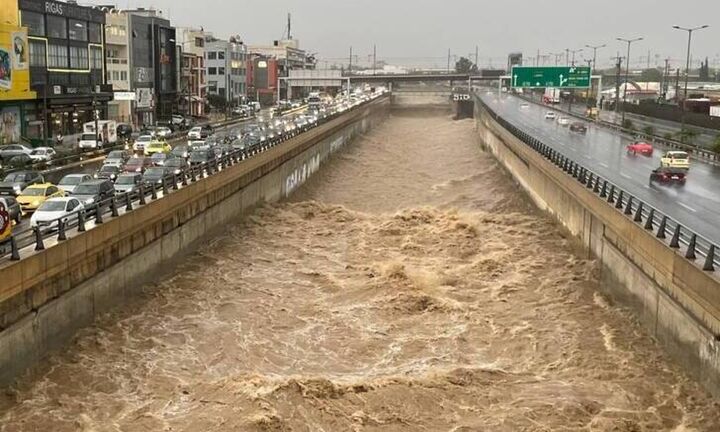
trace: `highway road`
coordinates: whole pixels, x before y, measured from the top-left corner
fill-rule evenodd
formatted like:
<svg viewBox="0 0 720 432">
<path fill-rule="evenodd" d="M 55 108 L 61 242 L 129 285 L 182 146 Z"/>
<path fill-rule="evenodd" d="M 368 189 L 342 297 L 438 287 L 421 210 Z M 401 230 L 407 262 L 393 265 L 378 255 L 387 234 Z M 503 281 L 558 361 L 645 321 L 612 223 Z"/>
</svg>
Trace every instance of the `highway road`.
<svg viewBox="0 0 720 432">
<path fill-rule="evenodd" d="M 530 103 L 528 107 L 521 107 L 522 100 L 514 96 L 504 94 L 498 99 L 497 93 L 481 93 L 482 99 L 500 115 L 520 129 L 534 136 L 561 153 L 614 183 L 633 195 L 665 213 L 686 227 L 717 244 L 720 242 L 720 168 L 695 160 L 692 163 L 687 182 L 684 186 L 678 185 L 669 186 L 649 183 L 650 172 L 659 166 L 662 149 L 657 148 L 652 157 L 628 154 L 624 148 L 630 141 L 608 129 L 588 124 L 589 128 L 587 135 L 576 134 L 544 117 L 549 108 Z"/>
</svg>

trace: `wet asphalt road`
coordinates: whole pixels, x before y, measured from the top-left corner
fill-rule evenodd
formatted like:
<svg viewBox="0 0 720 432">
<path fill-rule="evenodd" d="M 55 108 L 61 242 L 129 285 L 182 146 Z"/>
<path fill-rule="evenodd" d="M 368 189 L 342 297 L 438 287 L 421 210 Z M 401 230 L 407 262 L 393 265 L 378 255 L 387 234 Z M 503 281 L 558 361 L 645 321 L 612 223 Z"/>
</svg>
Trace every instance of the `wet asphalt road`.
<svg viewBox="0 0 720 432">
<path fill-rule="evenodd" d="M 650 184 L 649 179 L 651 171 L 659 166 L 663 149 L 657 147 L 652 157 L 628 154 L 625 149 L 629 140 L 609 130 L 590 124 L 587 135 L 576 134 L 550 120 L 544 118 L 548 108 L 532 104 L 521 108 L 522 99 L 504 94 L 499 101 L 496 94 L 481 94 L 484 101 L 506 120 L 594 172 L 609 179 L 618 186 L 678 221 L 683 225 L 715 243 L 720 243 L 720 228 L 717 223 L 720 219 L 720 168 L 694 159 L 685 186 Z"/>
</svg>

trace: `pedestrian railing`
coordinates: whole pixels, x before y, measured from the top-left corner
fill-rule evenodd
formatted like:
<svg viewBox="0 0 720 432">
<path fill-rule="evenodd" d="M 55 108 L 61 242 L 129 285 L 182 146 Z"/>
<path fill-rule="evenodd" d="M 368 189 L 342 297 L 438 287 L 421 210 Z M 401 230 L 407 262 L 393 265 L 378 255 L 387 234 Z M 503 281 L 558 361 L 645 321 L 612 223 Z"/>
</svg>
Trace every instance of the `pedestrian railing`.
<svg viewBox="0 0 720 432">
<path fill-rule="evenodd" d="M 601 198 L 648 231 L 664 242 L 668 247 L 682 251 L 686 259 L 700 262 L 704 271 L 713 272 L 720 264 L 720 254 L 716 252 L 717 246 L 713 242 L 699 235 L 661 211 L 638 198 L 628 191 L 624 190 L 609 179 L 603 177 L 592 171 L 512 124 L 499 115 L 476 95 L 476 101 L 493 119 L 514 136 L 597 195 Z"/>
</svg>

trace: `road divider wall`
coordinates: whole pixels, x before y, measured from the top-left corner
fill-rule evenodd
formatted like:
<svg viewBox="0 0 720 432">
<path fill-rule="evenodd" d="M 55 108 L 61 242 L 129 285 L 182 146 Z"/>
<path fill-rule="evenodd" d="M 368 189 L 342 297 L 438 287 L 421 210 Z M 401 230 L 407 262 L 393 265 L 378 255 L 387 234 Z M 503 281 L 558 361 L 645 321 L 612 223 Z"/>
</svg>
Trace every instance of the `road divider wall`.
<svg viewBox="0 0 720 432">
<path fill-rule="evenodd" d="M 17 375 L 52 351 L 63 347 L 78 329 L 90 325 L 97 314 L 105 312 L 135 297 L 144 284 L 172 271 L 177 259 L 191 252 L 208 237 L 222 232 L 226 226 L 255 207 L 267 202 L 276 202 L 288 196 L 309 178 L 330 155 L 386 117 L 389 111 L 390 99 L 388 94 L 343 114 L 338 117 L 267 150 L 239 164 L 234 165 L 173 192 L 167 196 L 112 219 L 92 229 L 0 268 L 0 384 L 7 384 Z"/>
<path fill-rule="evenodd" d="M 616 188 L 610 183 L 529 136 L 524 136 L 492 111 L 480 98 L 475 97 L 475 115 L 477 130 L 483 144 L 505 167 L 539 207 L 554 216 L 589 254 L 601 263 L 601 286 L 619 303 L 634 310 L 640 321 L 669 353 L 683 364 L 688 372 L 715 394 L 720 396 L 720 281 L 716 272 L 717 262 L 714 246 L 706 242 L 703 250 L 698 245 L 701 239 L 657 211 L 646 206 Z"/>
</svg>

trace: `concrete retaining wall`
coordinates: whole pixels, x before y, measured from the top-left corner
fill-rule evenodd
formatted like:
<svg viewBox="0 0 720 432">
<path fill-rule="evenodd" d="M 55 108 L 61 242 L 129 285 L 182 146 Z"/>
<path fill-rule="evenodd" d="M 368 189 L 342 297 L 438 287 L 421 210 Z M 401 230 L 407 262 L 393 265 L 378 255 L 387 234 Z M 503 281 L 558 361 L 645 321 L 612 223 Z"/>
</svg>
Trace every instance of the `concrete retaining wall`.
<svg viewBox="0 0 720 432">
<path fill-rule="evenodd" d="M 277 201 L 286 197 L 309 178 L 331 154 L 387 116 L 390 102 L 388 97 L 383 97 L 296 137 L 246 161 L 170 194 L 166 197 L 111 220 L 87 232 L 0 269 L 0 384 L 5 384 L 51 351 L 62 347 L 77 330 L 91 324 L 97 314 L 107 311 L 133 297 L 145 283 L 159 277 L 158 269 L 167 269 L 172 261 L 194 250 L 199 243 L 259 204 Z"/>
<path fill-rule="evenodd" d="M 716 395 L 720 395 L 720 301 L 720 282 L 712 274 L 705 272 L 636 223 L 544 158 L 504 129 L 480 106 L 475 107 L 477 130 L 484 144 L 506 168 L 540 208 L 552 214 L 577 240 L 589 254 L 599 259 L 602 264 L 601 285 L 613 298 L 635 310 L 640 320 L 671 355 L 680 361 L 690 373 Z"/>
</svg>

